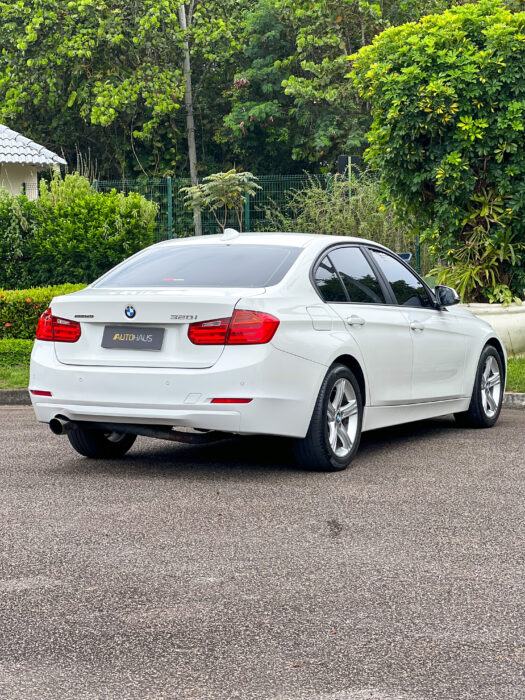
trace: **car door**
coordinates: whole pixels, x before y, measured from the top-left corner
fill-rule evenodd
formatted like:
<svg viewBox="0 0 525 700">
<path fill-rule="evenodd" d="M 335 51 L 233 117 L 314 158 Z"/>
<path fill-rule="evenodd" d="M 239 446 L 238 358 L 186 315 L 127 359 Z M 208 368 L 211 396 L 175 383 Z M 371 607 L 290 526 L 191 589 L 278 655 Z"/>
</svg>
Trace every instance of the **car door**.
<svg viewBox="0 0 525 700">
<path fill-rule="evenodd" d="M 369 253 L 378 269 L 389 285 L 396 304 L 408 321 L 413 344 L 412 392 L 415 401 L 443 400 L 464 395 L 466 389 L 464 369 L 468 344 L 467 335 L 459 319 L 445 309 L 437 308 L 433 298 L 423 282 L 411 269 L 395 256 L 386 251 L 370 248 Z"/>
<path fill-rule="evenodd" d="M 379 280 L 359 246 L 349 246 L 332 247 L 314 269 L 314 281 L 322 297 L 343 320 L 346 328 L 361 350 L 365 365 L 364 370 L 367 380 L 372 405 L 390 405 L 409 402 L 411 397 L 412 345 L 407 319 L 399 308 L 387 302 L 384 282 Z"/>
</svg>

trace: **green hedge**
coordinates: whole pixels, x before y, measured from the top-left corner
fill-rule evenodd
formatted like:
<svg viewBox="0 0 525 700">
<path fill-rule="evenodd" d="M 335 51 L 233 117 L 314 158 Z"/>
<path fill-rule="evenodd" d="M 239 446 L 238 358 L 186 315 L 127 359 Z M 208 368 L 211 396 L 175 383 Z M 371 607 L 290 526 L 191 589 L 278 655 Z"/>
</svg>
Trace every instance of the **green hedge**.
<svg viewBox="0 0 525 700">
<path fill-rule="evenodd" d="M 64 284 L 54 286 L 10 291 L 0 289 L 0 338 L 34 339 L 37 321 L 42 312 L 48 308 L 53 297 L 70 293 L 82 289 L 87 285 L 81 284 Z"/>
<path fill-rule="evenodd" d="M 28 365 L 34 341 L 25 339 L 0 339 L 0 366 L 5 367 L 9 367 L 13 365 Z"/>
<path fill-rule="evenodd" d="M 21 194 L 15 198 L 0 188 L 0 288 L 25 288 L 70 282 L 89 283 L 132 254 L 152 244 L 157 206 L 137 193 L 122 194 L 114 190 L 108 193 L 95 192 L 87 179 L 76 174 L 40 183 L 40 198 L 31 201 Z"/>
</svg>

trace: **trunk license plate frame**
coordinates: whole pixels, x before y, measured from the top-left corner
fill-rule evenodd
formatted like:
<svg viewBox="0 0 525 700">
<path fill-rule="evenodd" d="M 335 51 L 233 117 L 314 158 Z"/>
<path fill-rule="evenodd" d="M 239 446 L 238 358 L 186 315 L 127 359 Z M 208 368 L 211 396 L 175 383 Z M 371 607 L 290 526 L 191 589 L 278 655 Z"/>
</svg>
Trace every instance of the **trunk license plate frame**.
<svg viewBox="0 0 525 700">
<path fill-rule="evenodd" d="M 165 333 L 165 328 L 160 328 L 142 327 L 130 325 L 126 326 L 106 325 L 104 329 L 101 346 L 106 349 L 120 349 L 150 351 L 161 351 Z"/>
</svg>

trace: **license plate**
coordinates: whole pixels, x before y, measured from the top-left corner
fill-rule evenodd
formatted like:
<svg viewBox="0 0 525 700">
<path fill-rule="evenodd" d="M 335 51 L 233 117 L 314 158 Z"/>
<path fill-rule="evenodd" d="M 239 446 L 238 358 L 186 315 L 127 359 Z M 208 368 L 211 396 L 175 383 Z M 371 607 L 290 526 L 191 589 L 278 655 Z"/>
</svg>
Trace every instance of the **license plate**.
<svg viewBox="0 0 525 700">
<path fill-rule="evenodd" d="M 102 341 L 102 347 L 110 349 L 116 348 L 125 349 L 155 351 L 159 351 L 162 347 L 165 330 L 164 328 L 150 328 L 129 326 L 105 326 Z"/>
</svg>

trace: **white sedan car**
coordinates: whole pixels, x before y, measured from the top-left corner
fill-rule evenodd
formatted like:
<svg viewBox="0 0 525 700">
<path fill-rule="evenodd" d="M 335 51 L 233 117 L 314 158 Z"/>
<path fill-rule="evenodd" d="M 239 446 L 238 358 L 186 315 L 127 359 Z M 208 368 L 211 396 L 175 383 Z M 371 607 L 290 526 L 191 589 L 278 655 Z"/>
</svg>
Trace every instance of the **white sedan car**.
<svg viewBox="0 0 525 700">
<path fill-rule="evenodd" d="M 500 414 L 506 370 L 504 345 L 490 326 L 459 306 L 454 290 L 441 286 L 432 291 L 410 266 L 383 246 L 361 239 L 306 234 L 274 233 L 239 234 L 230 230 L 221 235 L 165 241 L 135 254 L 82 291 L 55 298 L 39 320 L 31 362 L 30 393 L 37 418 L 58 434 L 66 433 L 72 446 L 82 455 L 95 458 L 122 457 L 140 434 L 185 442 L 213 441 L 232 434 L 265 434 L 291 437 L 298 463 L 312 469 L 335 471 L 346 468 L 356 454 L 362 431 L 453 413 L 460 423 L 479 428 L 493 426 Z"/>
</svg>

